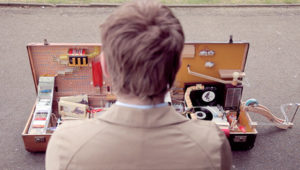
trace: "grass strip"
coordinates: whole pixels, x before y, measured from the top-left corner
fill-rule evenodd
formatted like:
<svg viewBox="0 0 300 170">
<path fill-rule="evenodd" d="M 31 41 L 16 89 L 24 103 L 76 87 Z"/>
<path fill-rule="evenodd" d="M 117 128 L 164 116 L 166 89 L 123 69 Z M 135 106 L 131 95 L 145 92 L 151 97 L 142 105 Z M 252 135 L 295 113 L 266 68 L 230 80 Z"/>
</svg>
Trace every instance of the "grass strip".
<svg viewBox="0 0 300 170">
<path fill-rule="evenodd" d="M 300 0 L 160 0 L 162 3 L 167 4 L 218 4 L 226 4 L 224 5 L 231 4 L 299 4 Z M 131 0 L 0 0 L 0 2 L 9 3 L 39 3 L 60 4 L 83 4 L 102 3 L 123 3 Z"/>
</svg>

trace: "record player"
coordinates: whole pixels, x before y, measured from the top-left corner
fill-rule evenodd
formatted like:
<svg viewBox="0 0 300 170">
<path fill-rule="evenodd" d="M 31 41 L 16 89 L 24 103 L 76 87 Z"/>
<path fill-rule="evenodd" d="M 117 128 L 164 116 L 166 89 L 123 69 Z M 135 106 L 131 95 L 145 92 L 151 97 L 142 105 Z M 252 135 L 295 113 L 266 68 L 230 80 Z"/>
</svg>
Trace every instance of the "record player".
<svg viewBox="0 0 300 170">
<path fill-rule="evenodd" d="M 172 92 L 173 96 L 172 98 L 174 103 L 182 103 L 186 110 L 181 113 L 188 118 L 215 122 L 219 127 L 227 136 L 233 150 L 244 150 L 251 149 L 254 145 L 257 134 L 257 123 L 252 121 L 249 115 L 250 112 L 264 116 L 272 122 L 276 127 L 283 129 L 287 129 L 293 126 L 292 122 L 300 104 L 286 104 L 281 106 L 281 110 L 284 118 L 282 119 L 277 117 L 268 109 L 264 106 L 259 104 L 255 99 L 250 99 L 245 102 L 241 101 L 243 89 L 247 82 L 245 79 L 246 73 L 244 72 L 249 48 L 249 43 L 245 42 L 233 42 L 231 35 L 229 42 L 221 43 L 186 43 L 182 55 L 182 65 L 177 75 L 176 82 L 176 86 Z M 289 120 L 286 114 L 286 108 L 293 106 L 294 110 L 293 119 Z"/>
</svg>

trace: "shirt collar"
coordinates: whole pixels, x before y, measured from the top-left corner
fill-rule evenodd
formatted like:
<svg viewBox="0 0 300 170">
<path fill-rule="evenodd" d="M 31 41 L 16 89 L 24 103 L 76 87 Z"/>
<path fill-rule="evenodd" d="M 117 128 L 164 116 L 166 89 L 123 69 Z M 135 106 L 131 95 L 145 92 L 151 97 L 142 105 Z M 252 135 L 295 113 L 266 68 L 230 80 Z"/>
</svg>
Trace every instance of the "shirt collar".
<svg viewBox="0 0 300 170">
<path fill-rule="evenodd" d="M 140 109 L 114 104 L 106 111 L 100 116 L 97 118 L 99 119 L 106 122 L 120 125 L 130 127 L 147 128 L 160 127 L 179 123 L 188 121 L 188 119 L 183 116 L 174 109 L 173 107 L 169 106 L 153 107 L 149 109 Z"/>
<path fill-rule="evenodd" d="M 143 105 L 129 104 L 118 101 L 115 103 L 115 104 L 119 106 L 129 107 L 130 108 L 143 109 L 147 109 L 158 108 L 163 107 L 168 105 L 167 103 L 163 103 L 152 105 Z"/>
</svg>

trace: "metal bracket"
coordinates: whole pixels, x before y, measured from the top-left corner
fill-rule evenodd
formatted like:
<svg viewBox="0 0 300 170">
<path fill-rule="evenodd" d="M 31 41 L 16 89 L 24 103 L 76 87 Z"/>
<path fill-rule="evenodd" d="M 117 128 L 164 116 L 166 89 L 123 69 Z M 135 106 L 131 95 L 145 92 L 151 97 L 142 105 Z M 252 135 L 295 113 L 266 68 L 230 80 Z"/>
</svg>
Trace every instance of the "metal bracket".
<svg viewBox="0 0 300 170">
<path fill-rule="evenodd" d="M 229 43 L 233 43 L 233 35 L 230 35 Z"/>
<path fill-rule="evenodd" d="M 49 44 L 47 40 L 48 39 L 44 39 L 44 44 L 45 46 L 49 45 Z"/>
<path fill-rule="evenodd" d="M 291 122 L 293 122 L 296 114 L 298 112 L 300 105 L 300 103 L 296 103 L 297 108 L 296 109 L 292 117 Z"/>
</svg>

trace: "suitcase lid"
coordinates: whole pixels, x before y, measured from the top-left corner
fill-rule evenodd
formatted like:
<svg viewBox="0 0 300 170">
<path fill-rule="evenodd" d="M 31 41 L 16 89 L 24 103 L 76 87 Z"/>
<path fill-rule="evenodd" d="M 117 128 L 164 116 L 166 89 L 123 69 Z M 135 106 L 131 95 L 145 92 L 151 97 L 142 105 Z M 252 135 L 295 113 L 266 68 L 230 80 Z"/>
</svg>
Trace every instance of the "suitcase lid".
<svg viewBox="0 0 300 170">
<path fill-rule="evenodd" d="M 30 43 L 27 47 L 28 54 L 33 77 L 35 87 L 37 92 L 38 81 L 40 76 L 56 76 L 55 81 L 55 93 L 54 91 L 55 98 L 63 96 L 77 95 L 80 94 L 97 95 L 101 95 L 99 87 L 94 87 L 93 83 L 92 62 L 96 60 L 100 53 L 101 48 L 101 44 L 91 43 L 75 43 L 77 44 L 69 43 L 53 43 L 46 45 L 42 43 Z M 97 49 L 98 51 L 96 56 L 87 59 L 87 66 L 81 67 L 73 66 L 69 66 L 69 56 L 75 56 L 73 57 L 84 56 L 96 52 Z M 73 54 L 69 49 L 75 49 L 75 53 L 77 52 L 77 54 Z M 65 74 L 60 74 L 65 71 Z M 107 81 L 107 85 L 109 84 Z"/>
<path fill-rule="evenodd" d="M 186 43 L 182 55 L 182 60 L 181 67 L 178 72 L 176 79 L 175 86 L 179 87 L 183 87 L 185 83 L 193 83 L 197 82 L 202 83 L 206 83 L 215 82 L 210 80 L 194 76 L 188 73 L 187 65 L 191 66 L 190 67 L 191 71 L 199 73 L 216 78 L 224 80 L 228 79 L 232 79 L 232 72 L 244 72 L 247 57 L 249 48 L 249 43 L 245 42 L 223 43 L 215 42 L 210 43 Z"/>
<path fill-rule="evenodd" d="M 101 48 L 101 44 L 95 43 L 53 43 L 46 45 L 42 43 L 30 43 L 27 47 L 33 78 L 36 90 L 37 92 L 38 81 L 40 76 L 57 75 L 55 81 L 55 97 L 83 94 L 94 95 L 104 95 L 100 91 L 100 87 L 94 87 L 93 83 L 92 68 L 91 64 L 97 56 L 94 58 L 88 58 L 88 67 L 72 67 L 59 63 L 58 58 L 63 55 L 69 55 L 70 49 L 85 49 L 84 53 L 88 54 L 93 53 L 97 47 L 100 54 Z M 193 83 L 197 82 L 206 83 L 213 82 L 209 80 L 194 76 L 188 73 L 187 65 L 190 65 L 190 69 L 195 72 L 221 79 L 230 79 L 234 71 L 243 72 L 245 68 L 246 61 L 249 48 L 249 43 L 245 42 L 224 43 L 214 42 L 210 42 L 200 43 L 195 42 L 191 43 L 185 43 L 184 49 L 182 53 L 182 60 L 181 67 L 178 72 L 174 85 L 177 87 L 183 87 L 185 83 Z M 68 71 L 68 68 L 70 72 L 63 75 L 58 75 L 58 72 L 63 71 Z M 103 79 L 107 86 L 110 84 L 107 80 Z M 211 67 L 205 66 L 211 64 Z"/>
</svg>

